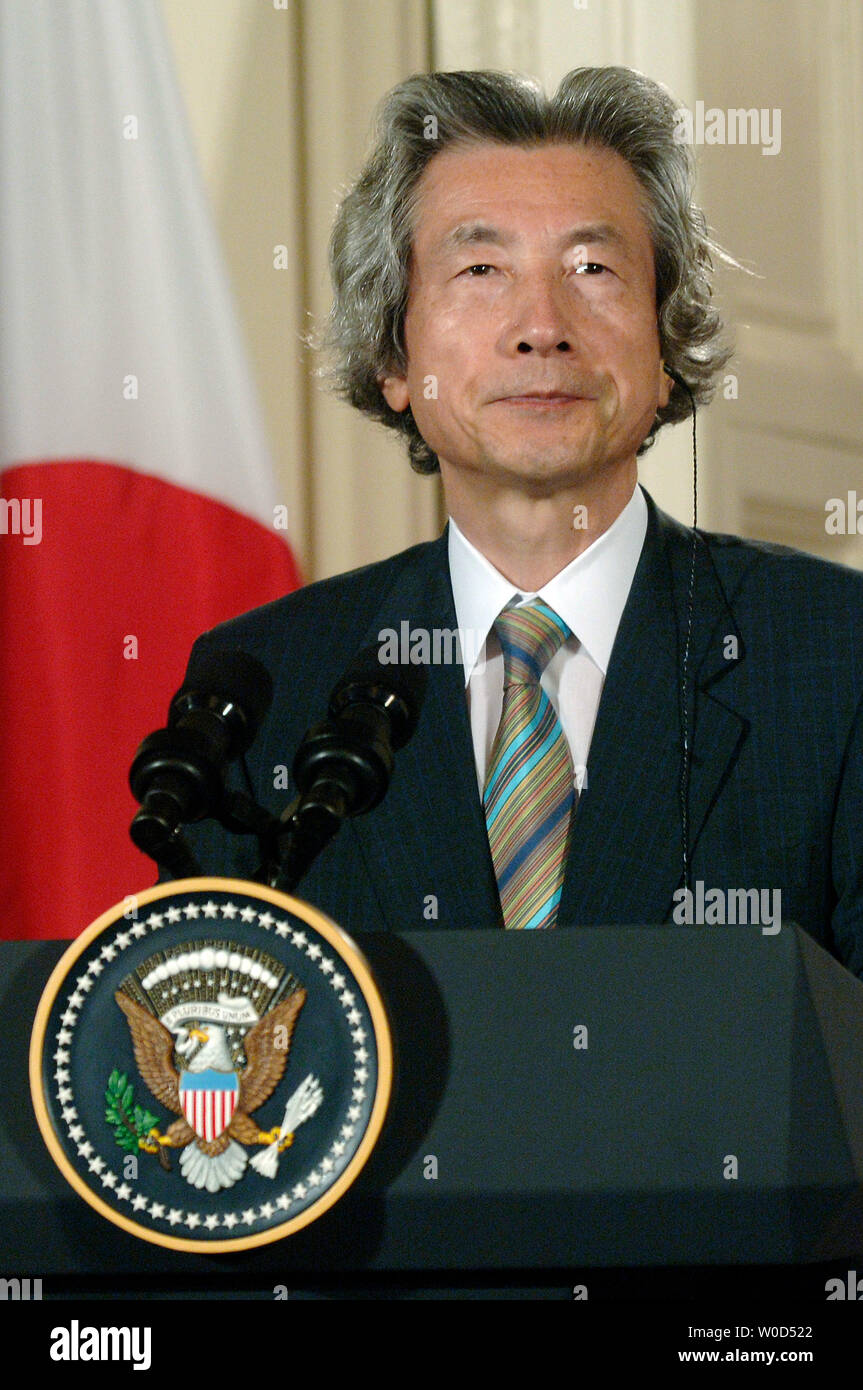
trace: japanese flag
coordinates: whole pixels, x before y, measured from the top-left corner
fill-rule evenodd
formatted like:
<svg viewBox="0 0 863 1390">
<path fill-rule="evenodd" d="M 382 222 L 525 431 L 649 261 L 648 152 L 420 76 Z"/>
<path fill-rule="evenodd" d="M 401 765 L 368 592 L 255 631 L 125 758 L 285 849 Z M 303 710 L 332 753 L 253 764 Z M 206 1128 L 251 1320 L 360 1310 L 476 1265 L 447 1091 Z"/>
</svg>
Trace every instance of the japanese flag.
<svg viewBox="0 0 863 1390">
<path fill-rule="evenodd" d="M 209 626 L 294 588 L 301 581 L 285 535 L 285 516 L 215 234 L 188 133 L 157 4 L 150 0 L 0 0 L 0 726 L 0 934 L 7 938 L 73 936 L 106 908 L 155 880 L 155 868 L 132 846 L 127 829 L 136 806 L 127 787 L 128 767 L 138 742 L 164 721 L 194 637 Z"/>
</svg>

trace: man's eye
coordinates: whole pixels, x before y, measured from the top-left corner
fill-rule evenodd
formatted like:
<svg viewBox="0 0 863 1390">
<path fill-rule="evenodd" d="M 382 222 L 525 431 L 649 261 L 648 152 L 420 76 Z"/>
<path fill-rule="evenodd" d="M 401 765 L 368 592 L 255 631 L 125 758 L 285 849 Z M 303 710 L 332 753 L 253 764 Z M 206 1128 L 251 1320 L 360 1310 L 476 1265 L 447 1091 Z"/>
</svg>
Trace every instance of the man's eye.
<svg viewBox="0 0 863 1390">
<path fill-rule="evenodd" d="M 482 276 L 486 273 L 494 269 L 494 267 L 485 263 L 478 263 L 467 267 L 464 273 L 470 276 Z"/>
<path fill-rule="evenodd" d="M 589 262 L 585 262 L 575 266 L 575 273 L 577 274 L 586 271 L 594 272 L 607 270 L 608 268 L 599 263 Z"/>
</svg>

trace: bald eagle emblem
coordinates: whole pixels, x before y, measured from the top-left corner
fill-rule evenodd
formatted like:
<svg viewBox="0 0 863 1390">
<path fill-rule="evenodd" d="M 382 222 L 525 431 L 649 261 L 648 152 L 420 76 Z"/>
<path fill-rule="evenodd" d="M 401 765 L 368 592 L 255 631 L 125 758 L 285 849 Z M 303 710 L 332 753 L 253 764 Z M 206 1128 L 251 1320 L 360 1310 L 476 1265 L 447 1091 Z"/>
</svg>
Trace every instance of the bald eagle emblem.
<svg viewBox="0 0 863 1390">
<path fill-rule="evenodd" d="M 212 942 L 190 942 L 153 955 L 125 980 L 114 996 L 129 1025 L 136 1064 L 141 1077 L 154 1098 L 177 1117 L 162 1132 L 154 1115 L 132 1104 L 132 1090 L 125 1076 L 114 1070 L 106 1093 L 108 1118 L 122 1147 L 156 1154 L 163 1167 L 170 1168 L 169 1149 L 179 1150 L 179 1167 L 189 1185 L 213 1193 L 232 1186 L 243 1176 L 248 1162 L 264 1177 L 275 1178 L 281 1153 L 292 1144 L 296 1128 L 312 1116 L 324 1100 L 320 1082 L 310 1073 L 289 1096 L 281 1125 L 264 1131 L 250 1116 L 274 1094 L 283 1078 L 298 1017 L 306 1000 L 306 991 L 281 963 L 257 949 Z M 249 1161 L 246 1148 L 255 1145 L 264 1145 Z"/>
</svg>

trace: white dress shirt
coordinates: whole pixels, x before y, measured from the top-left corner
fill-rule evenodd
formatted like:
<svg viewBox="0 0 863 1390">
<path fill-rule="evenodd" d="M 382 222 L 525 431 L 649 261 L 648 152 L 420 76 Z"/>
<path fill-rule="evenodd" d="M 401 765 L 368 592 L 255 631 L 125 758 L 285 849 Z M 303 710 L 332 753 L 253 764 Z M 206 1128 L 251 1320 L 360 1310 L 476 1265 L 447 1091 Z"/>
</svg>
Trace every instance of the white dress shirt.
<svg viewBox="0 0 863 1390">
<path fill-rule="evenodd" d="M 488 763 L 502 711 L 503 691 L 503 655 L 492 625 L 502 609 L 512 602 L 523 603 L 539 596 L 566 622 L 573 634 L 550 661 L 540 681 L 558 715 L 571 752 L 577 788 L 583 787 L 591 739 L 610 655 L 646 535 L 648 509 L 639 485 L 611 527 L 534 594 L 521 592 L 494 567 L 463 534 L 451 517 L 449 523 L 448 556 L 458 629 L 460 633 L 479 791 L 482 797 Z"/>
</svg>

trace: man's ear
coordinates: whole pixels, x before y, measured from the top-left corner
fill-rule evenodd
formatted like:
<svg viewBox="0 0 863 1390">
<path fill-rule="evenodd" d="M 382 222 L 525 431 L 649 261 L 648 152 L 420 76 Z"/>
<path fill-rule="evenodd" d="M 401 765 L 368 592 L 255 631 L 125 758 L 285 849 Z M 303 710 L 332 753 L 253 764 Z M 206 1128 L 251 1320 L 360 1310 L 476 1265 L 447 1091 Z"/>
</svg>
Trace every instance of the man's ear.
<svg viewBox="0 0 863 1390">
<path fill-rule="evenodd" d="M 394 373 L 378 378 L 381 391 L 387 403 L 393 411 L 400 413 L 407 409 L 410 401 L 409 391 L 406 376 Z"/>
<path fill-rule="evenodd" d="M 672 380 L 667 374 L 665 370 L 664 362 L 660 360 L 659 367 L 658 406 L 660 408 L 667 406 L 673 384 Z"/>
</svg>

